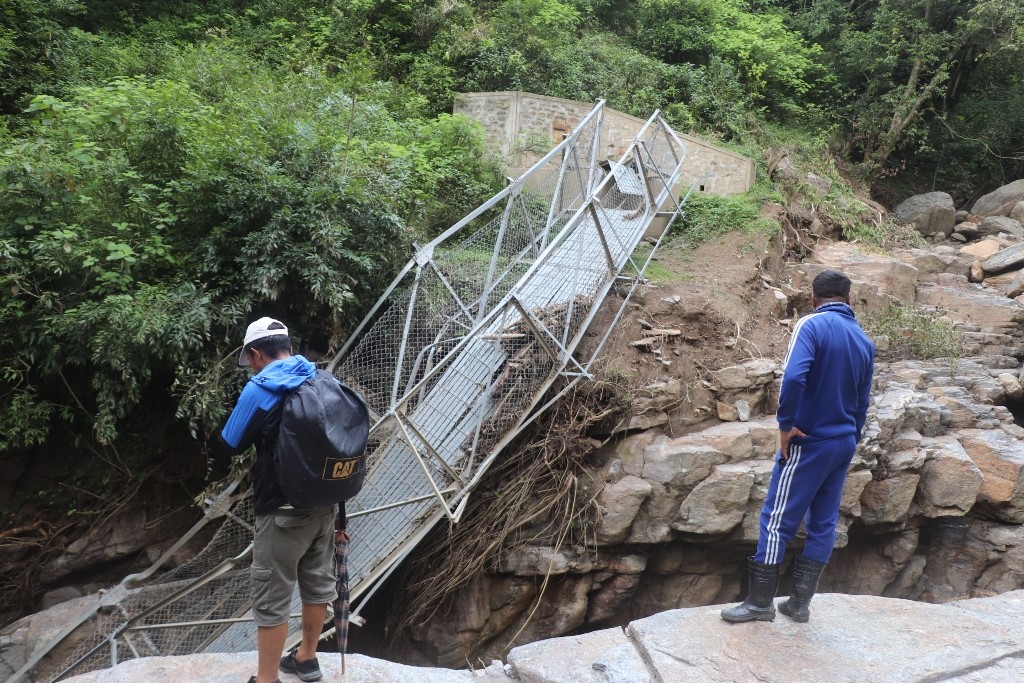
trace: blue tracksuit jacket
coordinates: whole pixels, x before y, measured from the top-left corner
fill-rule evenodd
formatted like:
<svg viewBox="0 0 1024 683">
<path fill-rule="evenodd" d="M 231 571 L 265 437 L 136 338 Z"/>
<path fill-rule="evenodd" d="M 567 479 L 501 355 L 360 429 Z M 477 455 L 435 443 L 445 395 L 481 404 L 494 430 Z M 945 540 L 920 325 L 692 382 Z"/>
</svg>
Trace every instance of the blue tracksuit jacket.
<svg viewBox="0 0 1024 683">
<path fill-rule="evenodd" d="M 794 329 L 785 363 L 777 417 L 780 431 L 787 431 L 795 426 L 808 435 L 801 442 L 821 441 L 851 435 L 860 440 L 868 408 L 875 351 L 874 345 L 861 330 L 850 307 L 839 302 L 822 304 L 812 313 L 800 319 Z"/>
<path fill-rule="evenodd" d="M 246 384 L 233 411 L 221 433 L 221 438 L 232 452 L 240 453 L 255 443 L 257 456 L 253 469 L 253 504 L 255 514 L 266 514 L 286 504 L 286 500 L 274 475 L 273 464 L 279 426 L 282 399 L 308 379 L 315 378 L 316 366 L 299 354 L 287 358 L 271 362 L 259 373 L 250 378 Z"/>
</svg>

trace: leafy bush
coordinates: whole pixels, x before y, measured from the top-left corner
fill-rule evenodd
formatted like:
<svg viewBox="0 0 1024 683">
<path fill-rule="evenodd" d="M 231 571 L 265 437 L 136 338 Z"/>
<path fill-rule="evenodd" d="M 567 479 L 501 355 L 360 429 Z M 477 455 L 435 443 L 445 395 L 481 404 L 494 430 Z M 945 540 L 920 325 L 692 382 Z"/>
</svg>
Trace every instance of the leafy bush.
<svg viewBox="0 0 1024 683">
<path fill-rule="evenodd" d="M 388 105 L 395 90 L 368 78 L 357 84 L 358 98 L 320 70 L 288 75 L 257 65 L 228 41 L 183 50 L 167 62 L 164 78 L 132 78 L 76 89 L 72 97 L 36 96 L 20 130 L 0 137 L 0 357 L 4 369 L 0 391 L 0 449 L 39 444 L 60 420 L 108 445 L 116 439 L 119 425 L 146 396 L 166 395 L 172 384 L 181 398 L 180 413 L 199 435 L 216 427 L 230 406 L 239 372 L 217 361 L 230 356 L 249 317 L 265 313 L 282 317 L 303 334 L 302 343 L 324 351 L 334 348 L 404 260 L 412 239 L 429 237 L 464 214 L 500 184 L 500 173 L 483 149 L 479 128 L 460 117 L 399 118 Z M 205 371 L 213 366 L 224 370 L 214 377 Z"/>
<path fill-rule="evenodd" d="M 734 70 L 742 87 L 728 102 L 735 105 L 767 106 L 780 116 L 802 113 L 807 94 L 827 81 L 820 66 L 822 51 L 820 47 L 809 43 L 798 33 L 786 26 L 786 14 L 765 6 L 755 13 L 743 0 L 643 0 L 634 7 L 636 26 L 636 47 L 669 63 L 688 62 L 709 70 L 704 79 L 712 82 L 730 70 Z M 702 90 L 696 87 L 691 92 L 697 97 Z"/>
<path fill-rule="evenodd" d="M 887 216 L 879 222 L 869 221 L 860 216 L 849 222 L 843 231 L 843 238 L 852 241 L 858 241 L 885 251 L 890 251 L 894 249 L 920 247 L 925 245 L 924 237 L 914 226 L 900 221 L 891 216 Z"/>
<path fill-rule="evenodd" d="M 689 245 L 695 246 L 711 240 L 720 235 L 735 231 L 751 232 L 762 231 L 773 231 L 778 229 L 778 222 L 760 217 L 761 198 L 758 188 L 743 194 L 732 196 L 723 196 L 699 193 L 692 193 L 684 208 L 684 215 L 679 230 Z"/>
<path fill-rule="evenodd" d="M 930 311 L 914 306 L 893 305 L 879 312 L 862 316 L 861 323 L 865 330 L 879 345 L 882 354 L 895 358 L 929 359 L 944 358 L 949 359 L 950 371 L 954 371 L 966 353 L 963 334 L 948 321 L 938 318 Z"/>
</svg>

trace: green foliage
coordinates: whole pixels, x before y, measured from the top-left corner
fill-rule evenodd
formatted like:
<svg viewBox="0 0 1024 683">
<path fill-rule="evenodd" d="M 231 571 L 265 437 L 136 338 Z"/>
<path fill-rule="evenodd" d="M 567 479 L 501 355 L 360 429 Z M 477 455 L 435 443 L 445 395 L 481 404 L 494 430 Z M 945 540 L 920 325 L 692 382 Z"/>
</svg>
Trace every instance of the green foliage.
<svg viewBox="0 0 1024 683">
<path fill-rule="evenodd" d="M 692 71 L 684 65 L 671 65 L 643 54 L 612 34 L 602 33 L 581 40 L 567 52 L 567 57 L 580 62 L 584 67 L 575 71 L 580 79 L 574 88 L 589 98 L 601 97 L 606 99 L 609 106 L 645 119 L 657 108 L 675 110 L 674 123 L 682 130 L 695 129 L 697 122 L 681 102 L 692 77 Z"/>
<path fill-rule="evenodd" d="M 753 99 L 741 81 L 739 73 L 736 67 L 717 56 L 712 56 L 707 64 L 692 74 L 688 89 L 690 93 L 689 104 L 689 112 L 697 120 L 703 122 L 703 128 L 731 139 L 742 137 L 750 126 L 752 113 L 755 109 Z"/>
<path fill-rule="evenodd" d="M 643 0 L 636 5 L 636 43 L 639 48 L 669 62 L 685 61 L 701 66 L 700 71 L 711 71 L 700 80 L 713 83 L 734 68 L 743 87 L 743 94 L 737 93 L 728 100 L 734 105 L 743 105 L 746 98 L 751 106 L 769 106 L 779 115 L 796 114 L 802 111 L 804 96 L 813 89 L 826 84 L 820 65 L 822 50 L 786 25 L 786 14 L 768 7 L 756 12 L 744 0 Z M 696 96 L 702 89 L 695 87 L 690 91 Z"/>
<path fill-rule="evenodd" d="M 34 387 L 24 385 L 16 373 L 7 368 L 5 374 L 17 383 L 10 391 L 7 397 L 8 409 L 0 413 L 0 451 L 21 448 L 25 448 L 44 443 L 48 435 L 48 427 L 54 407 L 52 403 L 40 399 Z"/>
<path fill-rule="evenodd" d="M 857 241 L 888 252 L 900 248 L 919 248 L 925 245 L 924 238 L 913 225 L 903 223 L 891 217 L 887 217 L 881 221 L 874 221 L 866 220 L 861 216 L 851 220 L 848 227 L 843 232 L 844 239 L 851 241 Z"/>
<path fill-rule="evenodd" d="M 971 134 L 942 125 L 939 120 L 958 115 L 959 104 L 976 109 L 976 100 L 1000 99 L 999 88 L 1020 92 L 1020 78 L 1006 74 L 996 88 L 968 93 L 976 67 L 991 58 L 1000 61 L 1020 58 L 1024 33 L 1024 17 L 1018 3 L 1005 0 L 955 0 L 950 2 L 886 0 L 859 5 L 833 0 L 822 0 L 796 8 L 794 21 L 810 38 L 826 45 L 824 59 L 841 87 L 834 111 L 848 126 L 847 146 L 861 156 L 866 168 L 877 177 L 894 171 L 889 162 L 895 151 L 928 152 L 956 135 L 987 139 L 991 128 L 984 124 Z"/>
<path fill-rule="evenodd" d="M 905 157 L 909 177 L 918 176 L 947 191 L 957 198 L 974 196 L 983 187 L 999 185 L 1024 175 L 1024 89 L 1024 49 L 980 58 L 971 71 L 969 79 L 957 90 L 962 94 L 942 117 L 928 117 L 925 138 L 930 144 L 919 146 L 913 154 Z"/>
<path fill-rule="evenodd" d="M 751 233 L 758 232 L 775 232 L 778 228 L 778 222 L 760 216 L 763 194 L 760 187 L 743 194 L 732 196 L 722 196 L 695 192 L 689 198 L 684 208 L 684 215 L 681 226 L 678 230 L 689 245 L 695 246 L 711 240 L 720 235 L 735 231 Z"/>
<path fill-rule="evenodd" d="M 694 275 L 677 267 L 670 267 L 661 261 L 667 252 L 673 249 L 671 245 L 663 245 L 656 256 L 649 262 L 643 274 L 645 279 L 656 284 L 682 283 L 694 279 Z M 634 252 L 632 257 L 638 268 L 642 267 L 651 254 L 651 245 L 642 242 Z M 680 261 L 686 261 L 689 256 L 689 251 L 684 249 L 681 253 Z M 628 274 L 632 276 L 636 272 L 630 269 Z"/>
<path fill-rule="evenodd" d="M 11 113 L 33 93 L 68 98 L 75 87 L 131 76 L 162 77 L 178 46 L 228 39 L 254 61 L 297 75 L 311 66 L 345 78 L 354 55 L 362 55 L 378 80 L 389 82 L 397 94 L 388 104 L 417 99 L 420 115 L 445 112 L 460 91 L 519 89 L 585 100 L 603 97 L 613 106 L 642 117 L 659 106 L 679 128 L 739 140 L 772 121 L 823 123 L 837 132 L 836 142 L 879 178 L 905 169 L 973 191 L 970 178 L 980 175 L 998 182 L 1024 173 L 1020 120 L 1023 14 L 1012 0 L 978 0 L 847 3 L 836 0 L 640 0 L 510 0 L 481 3 L 452 2 L 304 1 L 257 0 L 166 3 L 62 0 L 44 3 L 8 0 L 0 20 L 0 66 L 12 76 L 0 84 L 0 111 Z"/>
<path fill-rule="evenodd" d="M 22 98 L 27 89 L 50 79 L 62 53 L 75 38 L 68 26 L 69 20 L 85 12 L 85 3 L 75 0 L 50 0 L 44 3 L 33 0 L 3 0 L 0 4 L 0 73 L 4 74 L 0 82 L 0 112 L 10 111 L 18 100 Z"/>
<path fill-rule="evenodd" d="M 0 0 L 0 290 L 0 448 L 37 447 L 65 427 L 86 442 L 116 442 L 141 409 L 179 416 L 200 439 L 222 420 L 241 378 L 230 353 L 247 318 L 265 313 L 284 317 L 304 335 L 299 346 L 327 351 L 337 344 L 408 252 L 409 243 L 435 235 L 502 184 L 501 172 L 482 146 L 477 125 L 446 113 L 459 91 L 518 89 L 582 100 L 605 98 L 612 107 L 645 118 L 658 107 L 678 130 L 713 136 L 757 159 L 765 147 L 794 143 L 805 166 L 838 182 L 833 156 L 853 157 L 879 178 L 903 172 L 905 185 L 953 190 L 966 200 L 983 185 L 1024 175 L 1024 26 L 1018 3 L 1010 0 L 876 0 L 860 4 L 831 0 L 516 0 L 462 1 L 220 0 L 175 2 L 102 0 Z M 761 184 L 750 194 L 732 198 L 692 197 L 680 230 L 693 243 L 732 230 L 759 232 L 777 228 L 759 216 L 761 201 L 782 201 Z M 912 242 L 913 235 L 897 225 L 874 222 L 839 182 L 817 205 L 847 236 L 884 249 Z"/>
<path fill-rule="evenodd" d="M 56 422 L 64 422 L 108 445 L 118 437 L 118 426 L 148 395 L 174 387 L 181 398 L 178 412 L 199 436 L 218 426 L 236 391 L 237 368 L 211 379 L 202 369 L 231 354 L 248 317 L 262 310 L 282 317 L 322 351 L 334 346 L 405 258 L 412 239 L 429 236 L 457 219 L 499 186 L 499 171 L 481 146 L 479 128 L 460 117 L 419 118 L 408 101 L 402 118 L 388 104 L 402 95 L 366 74 L 357 84 L 350 75 L 337 81 L 314 67 L 296 75 L 257 66 L 228 40 L 181 50 L 167 62 L 163 78 L 132 78 L 76 88 L 68 99 L 41 94 L 32 100 L 19 131 L 0 140 L 0 324 L 0 358 L 5 369 L 0 399 L 5 447 L 41 443 Z"/>
</svg>

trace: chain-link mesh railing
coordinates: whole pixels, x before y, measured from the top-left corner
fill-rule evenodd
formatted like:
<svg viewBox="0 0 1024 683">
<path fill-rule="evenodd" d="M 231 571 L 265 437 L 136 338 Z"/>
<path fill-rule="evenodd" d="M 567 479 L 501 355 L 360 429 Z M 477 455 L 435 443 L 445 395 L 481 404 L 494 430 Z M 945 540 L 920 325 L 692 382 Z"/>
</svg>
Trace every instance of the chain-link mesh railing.
<svg viewBox="0 0 1024 683">
<path fill-rule="evenodd" d="M 374 416 L 365 483 L 359 495 L 347 504 L 351 538 L 349 570 L 353 599 L 365 598 L 440 519 L 458 520 L 469 493 L 501 449 L 556 397 L 548 392 L 559 377 L 567 377 L 562 390 L 589 373 L 572 355 L 610 288 L 619 280 L 637 281 L 643 269 L 630 256 L 660 209 L 669 208 L 669 226 L 681 208 L 672 194 L 685 158 L 685 147 L 656 113 L 617 163 L 598 160 L 603 103 L 599 103 L 570 136 L 519 179 L 439 237 L 419 249 L 330 366 L 334 373 L 365 396 Z M 96 616 L 95 635 L 82 643 L 49 680 L 96 669 L 130 657 L 253 649 L 255 626 L 246 616 L 249 606 L 248 554 L 253 536 L 251 500 L 247 497 L 235 504 L 213 539 L 191 562 L 163 575 L 116 589 Z M 296 632 L 299 620 L 292 618 L 289 631 Z"/>
<path fill-rule="evenodd" d="M 107 667 L 118 661 L 143 656 L 187 654 L 203 651 L 227 621 L 242 618 L 249 608 L 250 583 L 247 556 L 253 537 L 253 516 L 251 496 L 238 496 L 211 539 L 197 555 L 187 562 L 158 576 L 123 583 L 106 594 L 92 620 L 85 628 L 89 632 L 58 667 L 43 680 L 54 681 L 81 673 Z"/>
</svg>

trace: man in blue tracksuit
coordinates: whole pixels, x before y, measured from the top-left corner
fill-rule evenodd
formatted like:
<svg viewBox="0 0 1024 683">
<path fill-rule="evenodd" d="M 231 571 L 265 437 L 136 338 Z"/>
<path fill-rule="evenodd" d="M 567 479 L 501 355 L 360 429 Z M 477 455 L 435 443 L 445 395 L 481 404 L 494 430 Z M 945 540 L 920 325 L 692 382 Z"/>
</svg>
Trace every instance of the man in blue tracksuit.
<svg viewBox="0 0 1024 683">
<path fill-rule="evenodd" d="M 337 506 L 296 509 L 289 505 L 275 475 L 274 459 L 281 419 L 283 399 L 305 382 L 316 377 L 316 367 L 301 355 L 293 355 L 287 328 L 277 320 L 265 316 L 248 326 L 238 364 L 250 367 L 255 373 L 246 384 L 221 434 L 222 439 L 232 452 L 239 453 L 255 444 L 256 458 L 253 468 L 253 505 L 255 516 L 255 533 L 251 571 L 252 610 L 257 628 L 258 672 L 247 683 L 279 683 L 278 670 L 297 675 L 303 681 L 315 681 L 323 677 L 316 656 L 316 648 L 329 604 L 336 599 L 333 536 Z M 297 582 L 302 603 L 302 641 L 297 650 L 281 658 L 287 637 L 292 594 Z"/>
<path fill-rule="evenodd" d="M 779 582 L 779 570 L 787 545 L 805 519 L 807 538 L 802 554 L 794 562 L 792 596 L 779 606 L 779 610 L 796 621 L 805 623 L 809 618 L 809 604 L 832 552 L 844 480 L 865 423 L 872 379 L 875 347 L 859 327 L 849 303 L 850 279 L 834 269 L 820 272 L 812 281 L 812 313 L 800 319 L 793 331 L 785 363 L 777 417 L 780 433 L 780 445 L 760 519 L 758 548 L 748 564 L 749 594 L 742 604 L 722 611 L 722 618 L 729 622 L 772 621 L 776 612 L 773 601 Z"/>
</svg>

